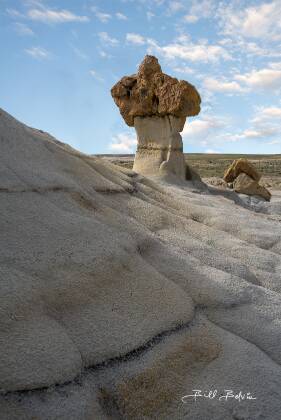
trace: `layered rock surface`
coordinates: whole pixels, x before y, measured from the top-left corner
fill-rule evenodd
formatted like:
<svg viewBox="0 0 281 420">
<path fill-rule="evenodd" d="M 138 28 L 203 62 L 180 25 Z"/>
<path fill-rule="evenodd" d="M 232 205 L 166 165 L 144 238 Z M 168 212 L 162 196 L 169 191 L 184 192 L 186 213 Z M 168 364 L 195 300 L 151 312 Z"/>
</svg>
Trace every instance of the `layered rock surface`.
<svg viewBox="0 0 281 420">
<path fill-rule="evenodd" d="M 188 185 L 184 188 L 157 182 L 80 153 L 43 132 L 25 126 L 0 110 L 0 268 L 1 272 L 0 291 L 0 418 L 4 420 L 56 420 L 165 419 L 231 420 L 241 418 L 279 420 L 281 408 L 280 329 L 281 309 L 281 229 L 276 210 L 281 211 L 281 203 L 264 203 L 271 214 L 256 213 L 237 204 L 222 193 L 207 193 Z M 181 398 L 196 389 L 208 390 L 215 388 L 222 392 L 226 389 L 253 393 L 257 400 L 238 402 L 232 399 L 225 402 L 207 399 L 182 403 Z"/>
<path fill-rule="evenodd" d="M 183 147 L 182 140 L 180 133 L 183 129 L 187 117 L 197 115 L 200 111 L 201 99 L 195 87 L 185 81 L 180 81 L 163 73 L 156 57 L 146 56 L 140 66 L 137 74 L 123 77 L 112 89 L 111 93 L 127 125 L 135 127 L 137 133 L 138 143 L 134 166 L 135 171 L 145 175 L 173 175 L 177 178 L 185 180 L 187 171 L 182 151 Z"/>
</svg>

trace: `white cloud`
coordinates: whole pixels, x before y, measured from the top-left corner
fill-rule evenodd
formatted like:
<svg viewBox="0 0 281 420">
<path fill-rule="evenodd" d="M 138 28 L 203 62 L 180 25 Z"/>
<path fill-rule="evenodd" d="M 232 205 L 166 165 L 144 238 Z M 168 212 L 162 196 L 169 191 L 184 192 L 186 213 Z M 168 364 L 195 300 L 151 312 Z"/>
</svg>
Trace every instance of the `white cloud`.
<svg viewBox="0 0 281 420">
<path fill-rule="evenodd" d="M 17 23 L 14 24 L 14 27 L 17 33 L 22 36 L 34 36 L 34 33 L 32 29 L 27 25 L 26 24 L 17 22 Z"/>
<path fill-rule="evenodd" d="M 220 120 L 214 117 L 205 117 L 203 118 L 194 120 L 186 123 L 183 131 L 182 134 L 187 139 L 196 137 L 196 138 L 200 137 L 205 139 L 206 137 L 214 131 L 219 129 L 223 127 L 224 123 Z"/>
<path fill-rule="evenodd" d="M 95 14 L 98 19 L 103 23 L 107 23 L 112 17 L 110 14 L 101 12 L 96 12 L 96 14 Z"/>
<path fill-rule="evenodd" d="M 272 145 L 281 144 L 281 141 L 279 140 L 272 140 L 272 141 L 265 143 L 268 145 Z"/>
<path fill-rule="evenodd" d="M 276 70 L 281 70 L 281 62 L 273 62 L 269 64 L 269 67 Z"/>
<path fill-rule="evenodd" d="M 134 150 L 136 145 L 137 145 L 137 141 L 136 137 L 130 135 L 130 134 L 125 133 L 121 133 L 116 135 L 113 139 L 112 143 L 109 145 L 109 149 L 110 149 L 115 152 L 124 153 L 133 153 Z"/>
<path fill-rule="evenodd" d="M 95 6 L 90 9 L 95 13 L 95 16 L 103 23 L 108 23 L 108 21 L 112 18 L 112 14 L 102 12 Z"/>
<path fill-rule="evenodd" d="M 199 19 L 199 17 L 195 15 L 190 14 L 185 16 L 184 15 L 184 20 L 188 23 L 196 23 Z"/>
<path fill-rule="evenodd" d="M 127 42 L 128 42 L 132 44 L 139 45 L 144 45 L 146 42 L 145 38 L 142 36 L 138 34 L 134 33 L 127 33 L 126 38 Z"/>
<path fill-rule="evenodd" d="M 80 16 L 73 13 L 65 9 L 61 10 L 47 9 L 42 7 L 37 9 L 32 9 L 27 12 L 27 17 L 34 21 L 38 21 L 49 24 L 63 23 L 74 22 L 88 22 L 89 18 L 86 16 Z"/>
<path fill-rule="evenodd" d="M 235 75 L 235 79 L 246 84 L 248 86 L 252 88 L 263 89 L 277 89 L 281 88 L 281 70 L 275 70 L 271 68 L 265 68 L 260 70 L 253 70 L 252 72 L 241 75 Z"/>
<path fill-rule="evenodd" d="M 256 117 L 252 118 L 251 123 L 258 127 L 268 126 L 275 127 L 280 127 L 280 136 L 281 134 L 281 129 L 280 125 L 281 117 L 281 108 L 272 106 L 273 107 L 260 107 L 256 109 L 255 116 Z"/>
<path fill-rule="evenodd" d="M 116 18 L 120 20 L 127 20 L 128 19 L 127 16 L 122 13 L 118 12 L 116 14 Z"/>
<path fill-rule="evenodd" d="M 281 118 L 281 108 L 279 107 L 267 107 L 260 109 L 260 111 L 259 111 L 262 116 L 266 118 Z"/>
<path fill-rule="evenodd" d="M 240 93 L 246 90 L 244 89 L 246 88 L 242 88 L 239 83 L 235 81 L 231 81 L 219 80 L 212 78 L 208 77 L 210 78 L 206 78 L 203 82 L 203 86 L 210 91 L 214 92 L 229 93 Z"/>
<path fill-rule="evenodd" d="M 7 8 L 6 11 L 7 14 L 13 18 L 21 18 L 26 17 L 18 11 L 18 10 L 10 8 Z"/>
<path fill-rule="evenodd" d="M 99 50 L 99 55 L 103 58 L 110 58 L 111 56 L 106 52 L 102 50 Z"/>
<path fill-rule="evenodd" d="M 198 62 L 216 62 L 222 59 L 226 60 L 230 60 L 231 58 L 230 54 L 228 53 L 226 49 L 219 45 L 211 45 L 204 41 L 200 41 L 196 43 L 191 42 L 187 37 L 183 36 L 178 38 L 175 42 L 168 44 L 164 46 L 159 46 L 156 41 L 152 40 L 148 40 L 150 47 L 151 52 L 155 51 L 157 53 L 161 55 L 170 60 L 179 59 L 187 61 Z"/>
<path fill-rule="evenodd" d="M 214 10 L 215 6 L 213 1 L 211 0 L 201 0 L 200 2 L 196 0 L 194 0 L 188 14 L 184 16 L 184 21 L 191 24 L 194 23 L 203 18 L 209 18 L 213 16 L 214 14 Z"/>
<path fill-rule="evenodd" d="M 91 71 L 89 72 L 91 76 L 100 82 L 103 82 L 104 80 L 103 78 L 99 76 L 99 75 L 96 71 L 92 69 L 93 70 L 89 70 Z"/>
<path fill-rule="evenodd" d="M 150 21 L 155 15 L 153 12 L 149 11 L 147 11 L 146 15 L 148 20 Z"/>
<path fill-rule="evenodd" d="M 71 46 L 71 47 L 73 51 L 77 57 L 83 60 L 88 60 L 89 58 L 90 57 L 86 54 L 80 49 L 72 45 Z"/>
<path fill-rule="evenodd" d="M 241 134 L 237 134 L 233 136 L 234 140 L 245 139 L 253 139 L 266 138 L 274 136 L 280 134 L 280 129 L 277 127 L 264 126 L 264 127 L 249 129 L 244 130 Z"/>
<path fill-rule="evenodd" d="M 206 149 L 204 153 L 211 154 L 219 154 L 223 152 L 213 149 Z"/>
<path fill-rule="evenodd" d="M 25 52 L 32 57 L 36 59 L 49 59 L 51 55 L 48 51 L 41 47 L 33 47 L 29 49 L 25 49 Z"/>
<path fill-rule="evenodd" d="M 258 5 L 247 7 L 242 10 L 234 5 L 220 8 L 219 13 L 224 32 L 225 33 L 232 36 L 241 35 L 246 37 L 278 39 L 280 37 L 281 21 L 281 4 L 279 0 L 275 0 L 270 3 L 263 3 Z"/>
<path fill-rule="evenodd" d="M 113 47 L 118 45 L 119 43 L 119 42 L 116 38 L 110 37 L 108 33 L 106 32 L 100 32 L 98 35 L 102 43 L 106 45 L 107 46 L 111 46 Z"/>
<path fill-rule="evenodd" d="M 212 16 L 215 8 L 217 6 L 213 0 L 203 0 L 199 1 L 197 0 L 193 0 L 191 9 L 190 10 L 191 15 L 195 15 L 199 18 L 208 18 Z"/>
<path fill-rule="evenodd" d="M 194 73 L 194 70 L 192 68 L 185 66 L 181 66 L 183 67 L 175 67 L 174 66 L 173 71 L 178 73 L 187 74 L 189 75 Z"/>
<path fill-rule="evenodd" d="M 168 11 L 172 13 L 175 13 L 183 9 L 184 7 L 184 5 L 180 2 L 182 1 L 175 0 L 171 0 L 169 3 L 168 7 Z"/>
<path fill-rule="evenodd" d="M 126 38 L 127 42 L 137 45 L 148 45 L 148 53 L 161 55 L 169 60 L 181 59 L 181 60 L 197 62 L 216 62 L 221 59 L 227 60 L 231 60 L 232 58 L 225 48 L 219 45 L 211 45 L 205 40 L 201 40 L 196 44 L 191 42 L 187 35 L 181 35 L 172 43 L 162 46 L 159 45 L 155 39 L 148 38 L 136 33 L 127 33 Z"/>
</svg>

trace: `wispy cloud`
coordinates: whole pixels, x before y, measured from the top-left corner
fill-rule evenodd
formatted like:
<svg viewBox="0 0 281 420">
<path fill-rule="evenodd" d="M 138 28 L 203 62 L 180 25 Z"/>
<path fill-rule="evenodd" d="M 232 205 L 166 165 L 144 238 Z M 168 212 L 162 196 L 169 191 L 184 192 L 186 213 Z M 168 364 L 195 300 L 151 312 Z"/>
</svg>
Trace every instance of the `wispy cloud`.
<svg viewBox="0 0 281 420">
<path fill-rule="evenodd" d="M 14 28 L 17 33 L 22 36 L 34 36 L 34 33 L 32 29 L 27 25 L 23 23 L 17 22 L 14 24 Z"/>
<path fill-rule="evenodd" d="M 237 81 L 233 81 L 214 79 L 216 78 L 206 77 L 203 82 L 203 86 L 208 90 L 214 92 L 225 93 L 229 94 L 245 92 L 248 89 L 241 87 L 241 86 Z"/>
<path fill-rule="evenodd" d="M 177 0 L 170 0 L 168 4 L 168 12 L 171 13 L 176 13 L 180 11 L 185 7 L 183 3 L 181 1 Z"/>
<path fill-rule="evenodd" d="M 70 11 L 65 9 L 61 10 L 49 9 L 42 7 L 43 8 L 31 9 L 27 12 L 27 17 L 35 21 L 39 21 L 43 23 L 49 24 L 53 24 L 73 22 L 88 22 L 89 18 L 86 16 L 80 16 L 75 14 Z"/>
<path fill-rule="evenodd" d="M 177 67 L 173 67 L 173 71 L 178 73 L 190 75 L 190 74 L 194 74 L 194 69 L 191 68 L 187 66 L 181 66 Z"/>
<path fill-rule="evenodd" d="M 188 14 L 184 16 L 184 21 L 188 23 L 196 23 L 198 20 L 212 17 L 214 15 L 214 11 L 217 6 L 215 4 L 213 0 L 201 0 L 200 2 L 196 0 L 193 0 Z"/>
<path fill-rule="evenodd" d="M 281 87 L 281 70 L 269 68 L 265 68 L 258 70 L 252 70 L 251 72 L 244 74 L 239 74 L 235 76 L 236 80 L 243 83 L 248 86 L 252 88 L 263 89 L 272 89 L 278 91 Z"/>
<path fill-rule="evenodd" d="M 10 17 L 15 18 L 23 18 L 26 16 L 17 10 L 12 8 L 8 8 L 7 7 L 6 12 Z"/>
<path fill-rule="evenodd" d="M 76 56 L 82 60 L 88 60 L 89 58 L 90 57 L 79 48 L 75 47 L 76 46 L 71 45 L 71 47 Z"/>
<path fill-rule="evenodd" d="M 221 25 L 225 34 L 232 36 L 242 35 L 246 37 L 259 38 L 280 39 L 281 33 L 281 4 L 279 0 L 276 0 L 269 3 L 265 2 L 261 4 L 253 5 L 243 8 L 237 7 L 233 4 L 228 5 L 219 9 L 219 14 L 221 21 Z"/>
<path fill-rule="evenodd" d="M 259 114 L 265 118 L 274 118 L 281 119 L 281 107 L 277 107 L 271 106 L 272 107 L 268 107 L 260 108 L 259 110 Z"/>
<path fill-rule="evenodd" d="M 279 131 L 277 127 L 262 127 L 264 128 L 251 129 L 247 129 L 242 132 L 242 133 L 235 135 L 234 134 L 234 138 L 239 139 L 255 139 L 266 138 L 274 136 L 280 133 L 280 129 Z"/>
<path fill-rule="evenodd" d="M 93 69 L 91 69 L 89 73 L 90 73 L 91 76 L 95 79 L 100 82 L 102 82 L 105 80 Z"/>
<path fill-rule="evenodd" d="M 192 24 L 197 22 L 199 19 L 199 17 L 195 15 L 189 14 L 187 15 L 185 15 L 184 18 L 185 22 Z"/>
<path fill-rule="evenodd" d="M 106 46 L 110 46 L 114 47 L 118 45 L 119 43 L 119 42 L 116 38 L 112 37 L 106 32 L 100 32 L 98 35 L 100 39 L 101 42 Z"/>
<path fill-rule="evenodd" d="M 212 154 L 218 154 L 223 153 L 221 151 L 214 149 L 207 149 L 203 152 L 205 153 Z"/>
<path fill-rule="evenodd" d="M 127 33 L 126 36 L 126 41 L 129 43 L 137 45 L 144 45 L 146 42 L 145 38 L 141 35 L 136 33 Z"/>
<path fill-rule="evenodd" d="M 281 140 L 272 140 L 272 141 L 265 143 L 268 145 L 277 145 L 281 144 Z"/>
<path fill-rule="evenodd" d="M 94 13 L 98 20 L 99 20 L 103 23 L 107 23 L 112 19 L 112 15 L 101 11 L 95 6 L 90 9 L 94 12 Z"/>
<path fill-rule="evenodd" d="M 190 121 L 186 124 L 182 133 L 183 137 L 187 140 L 202 138 L 206 139 L 206 137 L 212 134 L 215 130 L 221 129 L 225 127 L 225 123 L 220 119 L 213 116 L 205 116 L 207 117 L 197 119 Z"/>
<path fill-rule="evenodd" d="M 147 20 L 150 21 L 155 15 L 153 12 L 149 11 L 147 11 L 146 14 Z"/>
<path fill-rule="evenodd" d="M 137 144 L 137 141 L 136 137 L 126 133 L 120 133 L 113 137 L 112 142 L 109 146 L 109 149 L 115 152 L 124 153 L 133 153 L 134 150 Z"/>
<path fill-rule="evenodd" d="M 33 47 L 31 48 L 23 50 L 27 53 L 27 54 L 36 59 L 43 60 L 49 59 L 51 57 L 51 53 L 45 49 L 41 47 Z"/>
<path fill-rule="evenodd" d="M 118 20 L 128 20 L 127 16 L 122 13 L 118 12 L 115 14 L 115 15 Z"/>
<path fill-rule="evenodd" d="M 149 53 L 159 54 L 168 60 L 179 60 L 196 62 L 213 63 L 218 62 L 221 60 L 231 60 L 232 58 L 228 51 L 222 46 L 217 44 L 209 44 L 207 40 L 198 40 L 198 42 L 192 42 L 189 36 L 185 35 L 180 35 L 172 42 L 162 46 L 155 40 L 148 38 L 146 41 L 148 45 L 148 49 Z"/>
<path fill-rule="evenodd" d="M 160 55 L 169 60 L 176 60 L 176 59 L 195 62 L 209 62 L 213 63 L 222 59 L 227 60 L 232 60 L 231 56 L 225 48 L 217 44 L 213 45 L 210 44 L 206 41 L 202 40 L 197 43 L 193 43 L 188 36 L 184 35 L 179 36 L 175 41 L 166 45 L 162 46 L 155 40 L 136 33 L 127 33 L 126 38 L 127 42 L 133 44 L 141 46 L 146 44 L 148 48 L 148 53 L 153 54 Z"/>
</svg>

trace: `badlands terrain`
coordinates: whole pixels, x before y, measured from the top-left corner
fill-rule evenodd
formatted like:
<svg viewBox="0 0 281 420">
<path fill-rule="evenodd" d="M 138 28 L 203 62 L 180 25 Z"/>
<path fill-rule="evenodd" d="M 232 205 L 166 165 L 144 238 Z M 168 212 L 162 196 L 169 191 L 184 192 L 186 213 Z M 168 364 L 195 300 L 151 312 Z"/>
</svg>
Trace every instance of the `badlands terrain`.
<svg viewBox="0 0 281 420">
<path fill-rule="evenodd" d="M 218 181 L 223 178 L 225 170 L 232 164 L 233 160 L 241 158 L 246 158 L 258 171 L 262 176 L 261 183 L 270 188 L 281 189 L 281 155 L 256 155 L 230 154 L 184 153 L 186 162 L 190 166 L 206 181 L 221 187 L 222 183 Z M 105 155 L 100 155 L 98 156 L 114 164 L 131 169 L 133 168 L 134 159 L 134 155 L 130 154 L 120 154 L 116 155 L 110 154 Z"/>
<path fill-rule="evenodd" d="M 109 419 L 280 420 L 281 406 L 281 277 L 281 196 L 271 188 L 272 200 L 267 202 L 237 194 L 233 191 L 208 185 L 198 179 L 171 183 L 159 177 L 145 177 L 130 169 L 112 164 L 108 160 L 82 154 L 44 132 L 26 126 L 0 109 L 0 228 L 0 268 L 1 272 L 0 293 L 0 420 L 105 420 Z M 185 398 L 195 390 L 217 390 L 220 396 L 227 390 L 251 394 L 254 399 L 239 400 L 235 399 Z"/>
</svg>

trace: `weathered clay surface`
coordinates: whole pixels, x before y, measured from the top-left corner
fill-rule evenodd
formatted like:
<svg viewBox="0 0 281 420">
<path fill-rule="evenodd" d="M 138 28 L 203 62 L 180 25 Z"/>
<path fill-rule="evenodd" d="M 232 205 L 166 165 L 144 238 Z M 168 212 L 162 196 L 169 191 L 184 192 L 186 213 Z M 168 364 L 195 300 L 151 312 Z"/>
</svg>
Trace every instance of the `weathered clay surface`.
<svg viewBox="0 0 281 420">
<path fill-rule="evenodd" d="M 195 87 L 189 83 L 169 76 L 163 73 L 156 57 L 152 56 L 146 56 L 140 66 L 137 74 L 123 77 L 111 90 L 112 97 L 119 108 L 120 112 L 126 123 L 130 126 L 134 126 L 134 117 L 161 116 L 172 115 L 180 118 L 184 117 L 197 115 L 200 111 L 200 107 L 201 99 Z"/>
<path fill-rule="evenodd" d="M 260 180 L 261 176 L 254 167 L 247 159 L 242 158 L 240 159 L 234 160 L 230 167 L 227 169 L 224 175 L 224 180 L 228 183 L 230 183 L 234 181 L 241 173 L 245 173 L 246 174 L 253 179 L 253 180 L 258 181 Z"/>
<path fill-rule="evenodd" d="M 213 420 L 256 419 L 280 420 L 281 404 L 281 356 L 280 352 L 281 292 L 280 277 L 281 255 L 280 200 L 274 203 L 262 202 L 259 214 L 230 200 L 229 196 L 238 197 L 234 192 L 209 194 L 186 183 L 184 188 L 138 176 L 133 172 L 80 153 L 61 143 L 45 133 L 26 127 L 0 109 L 0 416 L 0 420 L 110 420 L 114 419 Z M 192 393 L 192 389 L 217 390 L 221 396 L 225 389 L 252 393 L 256 400 L 238 402 L 234 397 L 224 403 L 216 398 L 182 402 L 181 397 Z"/>
<path fill-rule="evenodd" d="M 244 173 L 240 173 L 240 174 L 235 180 L 233 184 L 234 191 L 238 192 L 239 193 L 250 195 L 260 196 L 266 200 L 270 202 L 271 194 L 265 187 L 260 185 L 257 181 L 254 180 L 246 174 Z"/>
</svg>

